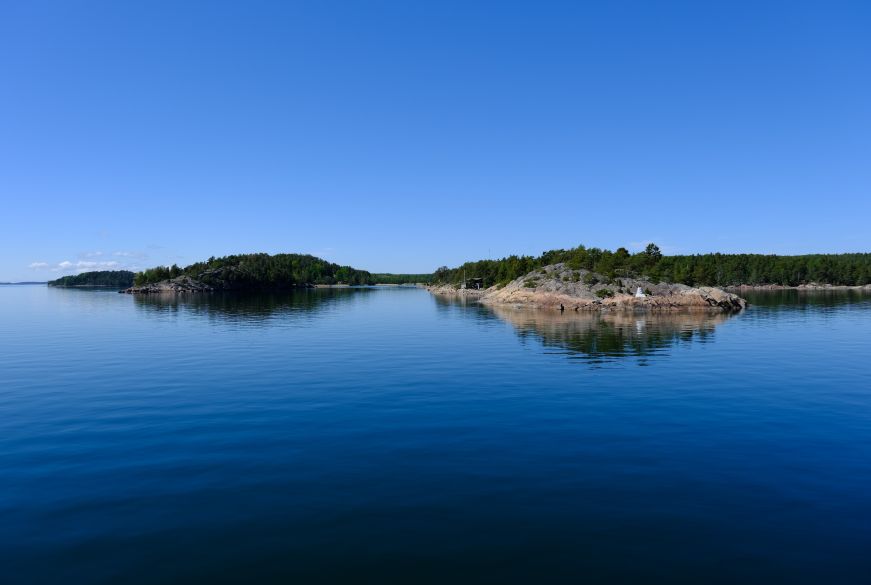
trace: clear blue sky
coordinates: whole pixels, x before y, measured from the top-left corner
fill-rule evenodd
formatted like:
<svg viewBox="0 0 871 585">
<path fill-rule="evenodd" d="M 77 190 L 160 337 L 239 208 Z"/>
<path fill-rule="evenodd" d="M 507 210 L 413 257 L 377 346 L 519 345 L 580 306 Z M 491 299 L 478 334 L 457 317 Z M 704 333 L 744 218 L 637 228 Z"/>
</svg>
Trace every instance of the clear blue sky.
<svg viewBox="0 0 871 585">
<path fill-rule="evenodd" d="M 242 252 L 305 252 L 373 271 L 420 272 L 473 259 L 578 245 L 637 248 L 653 239 L 667 252 L 748 251 L 780 253 L 871 251 L 871 2 L 851 2 L 419 2 L 94 2 L 33 0 L 0 4 L 0 280 L 45 279 L 87 268 L 185 264 L 214 255 Z"/>
</svg>

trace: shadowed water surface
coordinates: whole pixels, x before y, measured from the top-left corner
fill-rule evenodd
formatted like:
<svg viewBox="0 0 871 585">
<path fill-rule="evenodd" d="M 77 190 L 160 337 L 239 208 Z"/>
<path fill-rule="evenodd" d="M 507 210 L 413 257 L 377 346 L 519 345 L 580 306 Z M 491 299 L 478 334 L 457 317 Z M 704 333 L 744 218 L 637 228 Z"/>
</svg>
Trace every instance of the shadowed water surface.
<svg viewBox="0 0 871 585">
<path fill-rule="evenodd" d="M 871 570 L 871 301 L 856 293 L 766 293 L 749 296 L 753 306 L 741 315 L 582 315 L 489 308 L 440 300 L 421 290 L 404 288 L 301 291 L 285 295 L 145 297 L 35 287 L 0 287 L 0 577 L 3 583 L 285 583 L 578 583 L 866 583 Z"/>
</svg>

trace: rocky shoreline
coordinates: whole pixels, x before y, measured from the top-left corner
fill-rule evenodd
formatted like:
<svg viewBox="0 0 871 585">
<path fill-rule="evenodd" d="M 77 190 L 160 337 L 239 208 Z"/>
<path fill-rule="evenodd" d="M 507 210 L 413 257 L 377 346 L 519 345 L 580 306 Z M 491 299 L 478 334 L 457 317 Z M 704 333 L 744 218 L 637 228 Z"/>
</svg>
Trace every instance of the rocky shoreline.
<svg viewBox="0 0 871 585">
<path fill-rule="evenodd" d="M 143 285 L 130 287 L 118 292 L 129 294 L 149 294 L 172 293 L 213 292 L 215 288 L 185 276 L 182 276 L 177 278 Z"/>
<path fill-rule="evenodd" d="M 139 286 L 135 286 L 124 289 L 118 292 L 126 294 L 172 294 L 226 292 L 257 290 L 287 290 L 307 288 L 315 288 L 317 285 L 298 285 L 270 288 L 252 288 L 248 286 L 234 286 L 230 283 L 223 282 L 218 286 L 213 286 L 186 276 L 181 276 L 176 278 Z"/>
<path fill-rule="evenodd" d="M 602 275 L 585 270 L 573 270 L 562 264 L 554 264 L 535 270 L 501 287 L 495 286 L 484 289 L 458 289 L 453 285 L 438 285 L 426 287 L 433 294 L 454 296 L 471 299 L 490 305 L 517 305 L 571 311 L 630 310 L 652 311 L 695 310 L 734 312 L 742 310 L 748 305 L 741 296 L 713 287 L 692 287 L 680 284 L 656 283 L 638 278 L 607 279 Z M 640 288 L 645 294 L 639 298 L 634 294 Z"/>
</svg>

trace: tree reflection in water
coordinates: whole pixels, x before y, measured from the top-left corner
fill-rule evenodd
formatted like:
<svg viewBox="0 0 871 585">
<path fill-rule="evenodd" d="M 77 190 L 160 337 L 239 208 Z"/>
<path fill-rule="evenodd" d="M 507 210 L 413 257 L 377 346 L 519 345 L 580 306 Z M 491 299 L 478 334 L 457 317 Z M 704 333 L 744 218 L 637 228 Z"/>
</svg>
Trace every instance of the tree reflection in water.
<svg viewBox="0 0 871 585">
<path fill-rule="evenodd" d="M 729 314 L 692 311 L 678 312 L 634 313 L 630 312 L 580 313 L 569 311 L 563 314 L 554 311 L 500 306 L 487 308 L 496 316 L 512 325 L 521 339 L 537 339 L 546 347 L 560 349 L 572 357 L 595 363 L 602 363 L 636 357 L 640 365 L 644 365 L 647 357 L 666 354 L 674 346 L 684 343 L 705 343 L 711 340 L 716 326 L 730 318 Z"/>
<path fill-rule="evenodd" d="M 326 311 L 335 310 L 336 306 L 343 303 L 364 301 L 375 290 L 369 287 L 303 289 L 273 293 L 221 292 L 205 294 L 159 294 L 133 295 L 137 309 L 157 314 L 184 313 L 189 316 L 200 317 L 251 326 L 289 317 L 295 320 L 313 318 Z"/>
</svg>

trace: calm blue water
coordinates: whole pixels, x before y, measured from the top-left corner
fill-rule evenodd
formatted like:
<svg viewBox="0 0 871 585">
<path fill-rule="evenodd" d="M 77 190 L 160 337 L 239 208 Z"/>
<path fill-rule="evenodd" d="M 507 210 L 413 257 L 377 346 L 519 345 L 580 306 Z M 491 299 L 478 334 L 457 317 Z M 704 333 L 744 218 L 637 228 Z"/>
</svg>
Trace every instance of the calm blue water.
<svg viewBox="0 0 871 585">
<path fill-rule="evenodd" d="M 759 294 L 752 308 L 739 316 L 607 317 L 501 310 L 443 302 L 417 289 L 320 290 L 280 296 L 220 296 L 171 301 L 106 292 L 5 286 L 0 295 L 0 582 L 11 583 L 766 583 L 871 583 L 871 298 L 848 294 Z"/>
</svg>

